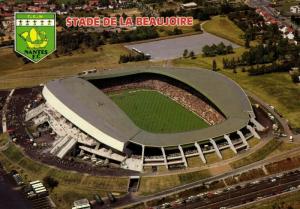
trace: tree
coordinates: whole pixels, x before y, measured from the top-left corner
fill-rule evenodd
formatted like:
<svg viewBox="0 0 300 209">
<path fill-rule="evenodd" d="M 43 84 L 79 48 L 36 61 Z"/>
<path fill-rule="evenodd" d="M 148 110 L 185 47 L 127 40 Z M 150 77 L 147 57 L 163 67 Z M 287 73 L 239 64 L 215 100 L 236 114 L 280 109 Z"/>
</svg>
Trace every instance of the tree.
<svg viewBox="0 0 300 209">
<path fill-rule="evenodd" d="M 227 47 L 226 45 L 226 53 L 229 54 L 233 53 L 234 52 L 233 49 L 232 45 L 228 45 Z"/>
<path fill-rule="evenodd" d="M 193 29 L 196 31 L 202 31 L 201 28 L 201 27 L 200 23 L 195 24 L 193 25 Z"/>
<path fill-rule="evenodd" d="M 212 65 L 212 69 L 213 71 L 217 71 L 217 64 L 215 60 L 213 60 Z"/>
<path fill-rule="evenodd" d="M 195 58 L 195 54 L 192 50 L 189 54 L 189 58 L 190 56 L 193 60 Z"/>
<path fill-rule="evenodd" d="M 188 54 L 188 50 L 186 48 L 183 53 L 183 57 L 186 58 Z"/>
<path fill-rule="evenodd" d="M 57 180 L 50 176 L 47 176 L 43 178 L 43 182 L 45 186 L 51 190 L 58 186 L 59 182 Z"/>
<path fill-rule="evenodd" d="M 250 46 L 250 40 L 248 36 L 246 36 L 245 45 L 246 48 L 249 48 Z"/>
</svg>

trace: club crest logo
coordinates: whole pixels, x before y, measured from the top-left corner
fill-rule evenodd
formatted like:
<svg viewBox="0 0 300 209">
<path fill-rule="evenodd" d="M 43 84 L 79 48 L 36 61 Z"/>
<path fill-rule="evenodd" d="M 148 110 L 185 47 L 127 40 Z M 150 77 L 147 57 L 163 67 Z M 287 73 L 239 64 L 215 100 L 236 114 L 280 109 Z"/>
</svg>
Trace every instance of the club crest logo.
<svg viewBox="0 0 300 209">
<path fill-rule="evenodd" d="M 44 58 L 49 55 L 56 50 L 56 18 L 55 13 L 35 13 L 19 12 L 15 12 L 15 51 L 20 54 L 32 61 L 36 63 L 40 61 Z"/>
</svg>

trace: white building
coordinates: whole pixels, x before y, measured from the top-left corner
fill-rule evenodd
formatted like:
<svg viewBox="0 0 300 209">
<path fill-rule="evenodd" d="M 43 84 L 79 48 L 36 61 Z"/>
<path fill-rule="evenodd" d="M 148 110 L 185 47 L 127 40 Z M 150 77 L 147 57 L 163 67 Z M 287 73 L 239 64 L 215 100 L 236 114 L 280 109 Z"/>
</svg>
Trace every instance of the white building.
<svg viewBox="0 0 300 209">
<path fill-rule="evenodd" d="M 89 201 L 86 199 L 82 199 L 80 200 L 74 201 L 72 209 L 91 209 L 91 207 Z"/>
<path fill-rule="evenodd" d="M 188 9 L 197 7 L 197 4 L 194 2 L 191 2 L 187 3 L 181 4 L 181 7 L 184 9 Z"/>
<path fill-rule="evenodd" d="M 296 14 L 300 13 L 300 7 L 297 5 L 293 6 L 290 7 L 290 12 Z"/>
</svg>

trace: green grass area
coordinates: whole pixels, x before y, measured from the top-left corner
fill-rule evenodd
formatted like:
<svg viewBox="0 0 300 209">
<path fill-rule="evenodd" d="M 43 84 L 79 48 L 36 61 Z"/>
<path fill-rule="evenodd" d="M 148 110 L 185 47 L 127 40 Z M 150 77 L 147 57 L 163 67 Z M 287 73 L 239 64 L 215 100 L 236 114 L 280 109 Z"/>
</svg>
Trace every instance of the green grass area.
<svg viewBox="0 0 300 209">
<path fill-rule="evenodd" d="M 13 170 L 17 170 L 23 177 L 25 181 L 29 182 L 37 179 L 42 180 L 46 176 L 50 176 L 58 180 L 59 184 L 54 190 L 50 192 L 50 195 L 59 209 L 69 209 L 75 199 L 87 198 L 92 199 L 94 194 L 98 194 L 102 196 L 106 195 L 106 191 L 110 191 L 119 193 L 120 195 L 127 192 L 128 178 L 126 177 L 111 177 L 91 176 L 86 174 L 82 174 L 77 172 L 60 170 L 40 163 L 32 160 L 22 154 L 22 152 L 15 145 L 11 144 L 9 148 L 5 151 L 0 153 L 0 161 L 7 171 Z"/>
<path fill-rule="evenodd" d="M 225 149 L 221 151 L 220 151 L 223 158 L 223 160 L 225 160 L 236 156 L 236 155 L 230 148 L 226 148 L 228 149 Z"/>
<path fill-rule="evenodd" d="M 294 143 L 284 142 L 280 144 L 277 149 L 272 152 L 269 156 L 272 156 L 283 153 L 283 152 L 287 152 L 287 151 L 291 150 L 300 146 L 300 144 Z"/>
<path fill-rule="evenodd" d="M 118 66 L 119 56 L 130 52 L 125 47 L 120 44 L 114 44 L 112 45 L 105 45 L 99 48 L 97 52 L 93 51 L 90 49 L 85 49 L 83 54 L 80 50 L 73 52 L 72 56 L 61 56 L 57 58 L 53 55 L 50 56 L 38 63 L 29 63 L 25 65 L 22 60 L 22 58 L 18 58 L 13 52 L 13 49 L 0 49 L 0 75 L 1 73 L 0 82 L 0 89 L 4 89 L 18 87 L 38 85 L 39 84 L 55 78 L 59 78 L 76 74 L 85 70 L 97 68 L 100 69 L 106 68 L 106 69 Z"/>
<path fill-rule="evenodd" d="M 139 194 L 143 195 L 147 195 L 151 194 L 175 187 L 180 185 L 189 183 L 206 178 L 211 177 L 209 170 L 202 170 L 200 171 L 178 174 L 153 177 L 141 177 L 139 189 Z"/>
<path fill-rule="evenodd" d="M 221 160 L 215 152 L 211 152 L 213 153 L 204 154 L 204 155 L 206 159 L 208 164 L 216 163 L 217 162 L 221 161 Z"/>
<path fill-rule="evenodd" d="M 246 51 L 248 50 L 243 47 L 239 47 L 234 49 L 234 53 L 232 54 L 225 55 L 213 57 L 205 57 L 202 55 L 197 55 L 195 59 L 187 58 L 179 58 L 172 61 L 173 64 L 177 66 L 184 67 L 188 66 L 189 67 L 200 67 L 210 69 L 212 68 L 212 64 L 213 60 L 215 60 L 217 65 L 217 68 L 223 69 L 223 61 L 222 63 L 223 58 L 231 59 L 233 58 L 237 59 L 239 57 Z"/>
<path fill-rule="evenodd" d="M 193 168 L 194 167 L 199 167 L 205 165 L 201 159 L 200 158 L 198 154 L 197 156 L 189 157 L 186 159 L 189 167 Z"/>
<path fill-rule="evenodd" d="M 257 145 L 260 141 L 261 140 L 254 137 L 250 138 L 252 139 L 247 140 L 248 143 L 250 147 L 251 148 Z"/>
<path fill-rule="evenodd" d="M 244 45 L 244 41 L 242 38 L 244 34 L 244 32 L 239 28 L 230 20 L 225 16 L 213 16 L 212 19 L 203 24 L 203 29 L 208 32 L 220 37 L 224 38 L 233 42 L 240 45 Z"/>
<path fill-rule="evenodd" d="M 9 137 L 8 139 L 8 134 L 7 133 L 3 133 L 1 134 L 0 135 L 0 147 L 5 145 L 8 143 Z"/>
<path fill-rule="evenodd" d="M 7 150 L 3 151 L 3 154 L 12 161 L 14 162 L 18 162 L 22 159 L 23 159 L 24 156 L 23 155 L 16 147 L 11 145 Z"/>
<path fill-rule="evenodd" d="M 171 99 L 156 91 L 146 90 L 139 90 L 137 91 L 124 91 L 118 94 L 110 95 L 112 99 L 132 120 L 136 125 L 145 130 L 150 132 L 159 133 L 180 132 L 204 128 L 209 126 L 207 123 L 195 114 L 185 108 Z"/>
<path fill-rule="evenodd" d="M 248 76 L 247 73 L 242 73 L 240 72 L 235 74 L 230 71 L 223 71 L 222 73 L 234 80 L 238 83 L 246 90 L 253 93 L 259 97 L 264 101 L 274 106 L 284 117 L 288 119 L 292 126 L 292 127 L 299 128 L 300 126 L 300 100 L 295 99 L 300 93 L 300 86 L 292 82 L 289 73 L 279 73 L 267 74 L 259 76 Z"/>
<path fill-rule="evenodd" d="M 290 7 L 292 6 L 299 5 L 299 1 L 297 0 L 277 0 L 276 9 L 278 9 L 281 13 L 283 15 L 290 15 Z"/>
<path fill-rule="evenodd" d="M 300 208 L 300 191 L 296 191 L 296 192 L 286 194 L 272 198 L 256 203 L 245 206 L 243 206 L 243 209 L 280 209 L 278 208 L 287 209 L 296 209 Z"/>
<path fill-rule="evenodd" d="M 266 144 L 264 146 L 248 156 L 238 160 L 231 163 L 230 164 L 231 167 L 235 169 L 252 163 L 259 161 L 265 158 L 271 153 L 275 150 L 281 145 L 282 141 L 272 139 Z"/>
</svg>

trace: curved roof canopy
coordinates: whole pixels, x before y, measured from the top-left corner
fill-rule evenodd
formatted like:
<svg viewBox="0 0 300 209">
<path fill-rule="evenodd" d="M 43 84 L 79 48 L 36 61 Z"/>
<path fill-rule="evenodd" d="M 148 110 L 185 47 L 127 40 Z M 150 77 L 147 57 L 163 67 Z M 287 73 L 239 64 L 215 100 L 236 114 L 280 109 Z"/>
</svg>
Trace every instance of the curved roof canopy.
<svg viewBox="0 0 300 209">
<path fill-rule="evenodd" d="M 73 112 L 106 134 L 124 143 L 130 141 L 147 146 L 162 147 L 175 146 L 204 141 L 237 131 L 246 126 L 249 121 L 249 112 L 253 112 L 249 99 L 243 90 L 233 81 L 223 75 L 209 70 L 199 69 L 165 68 L 142 68 L 136 69 L 130 68 L 122 68 L 124 69 L 108 70 L 94 73 L 83 76 L 81 78 L 75 77 L 50 81 L 45 85 L 53 95 L 67 106 Z M 203 129 L 177 133 L 151 133 L 141 129 L 135 125 L 127 115 L 106 95 L 90 83 L 89 80 L 111 78 L 138 74 L 141 73 L 152 73 L 164 75 L 180 81 L 190 86 L 201 93 L 217 106 L 226 117 L 225 121 L 219 124 Z"/>
</svg>

